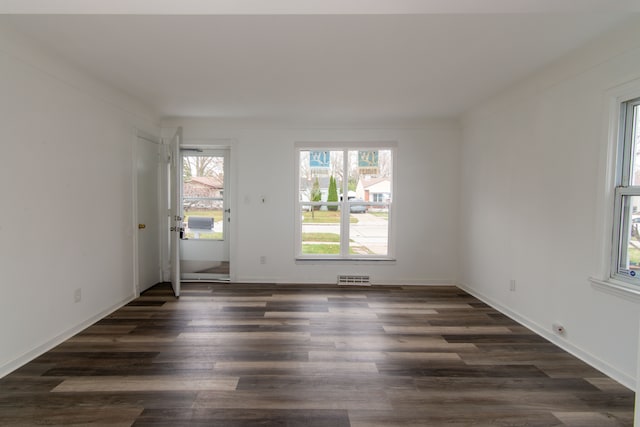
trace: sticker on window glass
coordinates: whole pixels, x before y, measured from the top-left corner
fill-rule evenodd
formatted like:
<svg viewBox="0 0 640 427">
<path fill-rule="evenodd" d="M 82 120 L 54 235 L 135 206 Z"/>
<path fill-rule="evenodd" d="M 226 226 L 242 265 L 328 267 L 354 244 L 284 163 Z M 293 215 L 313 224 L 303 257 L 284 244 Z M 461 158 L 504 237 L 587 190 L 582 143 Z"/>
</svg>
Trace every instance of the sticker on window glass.
<svg viewBox="0 0 640 427">
<path fill-rule="evenodd" d="M 330 151 L 310 151 L 309 155 L 310 167 L 313 169 L 330 169 Z"/>
<path fill-rule="evenodd" d="M 620 268 L 619 270 L 618 270 L 620 274 L 627 275 L 633 277 L 637 276 L 636 275 L 636 271 L 634 270 L 632 270 Z"/>
<path fill-rule="evenodd" d="M 377 150 L 373 151 L 358 151 L 358 165 L 360 174 L 365 175 L 376 175 L 379 173 L 378 160 L 378 151 Z"/>
</svg>

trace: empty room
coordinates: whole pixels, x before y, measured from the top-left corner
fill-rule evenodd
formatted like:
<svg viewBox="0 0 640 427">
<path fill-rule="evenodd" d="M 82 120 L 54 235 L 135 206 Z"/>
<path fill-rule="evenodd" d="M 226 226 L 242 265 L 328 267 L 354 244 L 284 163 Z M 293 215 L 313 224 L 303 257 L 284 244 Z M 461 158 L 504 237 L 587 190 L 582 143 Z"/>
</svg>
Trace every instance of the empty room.
<svg viewBox="0 0 640 427">
<path fill-rule="evenodd" d="M 0 185 L 0 425 L 537 426 L 640 426 L 637 413 L 640 363 L 640 38 L 640 4 L 630 0 L 428 0 L 109 1 L 99 5 L 66 0 L 56 2 L 0 0 L 0 125 L 3 130 Z"/>
</svg>

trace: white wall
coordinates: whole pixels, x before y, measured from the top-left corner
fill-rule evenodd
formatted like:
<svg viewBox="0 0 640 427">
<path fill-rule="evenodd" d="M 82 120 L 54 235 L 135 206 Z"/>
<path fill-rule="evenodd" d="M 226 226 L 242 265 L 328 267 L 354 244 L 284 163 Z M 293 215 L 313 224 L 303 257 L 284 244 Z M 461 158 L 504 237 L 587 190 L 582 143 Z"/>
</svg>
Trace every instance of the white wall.
<svg viewBox="0 0 640 427">
<path fill-rule="evenodd" d="M 316 128 L 287 125 L 254 127 L 235 125 L 231 126 L 205 119 L 165 120 L 163 127 L 183 126 L 185 143 L 202 143 L 207 140 L 225 139 L 234 141 L 232 149 L 232 181 L 236 186 L 231 189 L 234 230 L 236 234 L 232 248 L 232 271 L 235 281 L 325 283 L 335 283 L 338 274 L 369 274 L 375 283 L 456 283 L 458 267 L 457 262 L 458 186 L 459 130 L 456 122 L 446 121 L 434 122 L 415 129 Z M 299 263 L 295 263 L 294 214 L 295 193 L 294 188 L 294 143 L 310 141 L 345 142 L 379 141 L 396 141 L 398 145 L 397 156 L 397 192 L 394 196 L 397 215 L 396 252 L 398 261 L 394 263 Z M 259 261 L 261 255 L 267 256 L 267 264 L 261 265 Z M 266 204 L 257 203 L 260 195 L 266 196 Z"/>
<path fill-rule="evenodd" d="M 133 298 L 133 249 L 132 157 L 134 125 L 148 132 L 159 132 L 152 115 L 140 106 L 44 53 L 36 46 L 5 27 L 0 29 L 0 127 L 2 131 L 0 162 L 0 273 L 0 376 L 21 365 L 97 317 Z M 82 302 L 73 303 L 76 289 L 81 289 Z"/>
<path fill-rule="evenodd" d="M 611 207 L 602 203 L 607 137 L 607 93 L 610 89 L 640 77 L 640 26 L 636 23 L 600 39 L 556 63 L 466 114 L 463 121 L 461 200 L 462 217 L 461 242 L 462 262 L 461 281 L 465 287 L 631 387 L 635 384 L 637 359 L 639 299 L 628 298 L 604 292 L 590 283 L 589 276 L 602 276 L 602 222 Z M 567 328 L 565 337 L 554 336 L 551 331 L 553 321 L 561 323 Z M 515 293 L 508 290 L 512 279 L 517 281 Z"/>
<path fill-rule="evenodd" d="M 636 391 L 635 400 L 635 409 L 634 426 L 640 426 L 640 336 L 639 341 L 637 359 Z"/>
</svg>

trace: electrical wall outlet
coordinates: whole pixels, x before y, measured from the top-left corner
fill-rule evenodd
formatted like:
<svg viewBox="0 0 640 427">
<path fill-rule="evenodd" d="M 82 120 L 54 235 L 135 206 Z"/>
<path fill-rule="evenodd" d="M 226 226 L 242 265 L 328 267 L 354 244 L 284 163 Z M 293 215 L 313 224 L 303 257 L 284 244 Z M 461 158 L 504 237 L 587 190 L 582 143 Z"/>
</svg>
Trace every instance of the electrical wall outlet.
<svg viewBox="0 0 640 427">
<path fill-rule="evenodd" d="M 267 261 L 266 256 L 263 255 L 259 257 L 260 264 L 266 264 Z"/>
<path fill-rule="evenodd" d="M 514 291 L 516 290 L 516 280 L 512 279 L 511 281 L 510 279 L 510 285 L 509 290 L 513 292 Z"/>
<path fill-rule="evenodd" d="M 74 291 L 74 303 L 78 303 L 81 302 L 82 298 L 82 292 L 81 288 L 79 288 Z"/>
</svg>

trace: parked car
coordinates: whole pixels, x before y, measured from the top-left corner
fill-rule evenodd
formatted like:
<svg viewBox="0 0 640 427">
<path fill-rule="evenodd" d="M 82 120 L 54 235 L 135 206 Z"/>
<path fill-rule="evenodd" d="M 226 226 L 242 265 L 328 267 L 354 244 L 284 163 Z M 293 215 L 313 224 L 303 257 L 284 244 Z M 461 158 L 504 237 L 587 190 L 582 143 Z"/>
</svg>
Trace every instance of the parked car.
<svg viewBox="0 0 640 427">
<path fill-rule="evenodd" d="M 351 198 L 353 199 L 350 199 L 351 204 L 350 207 L 350 212 L 353 213 L 366 213 L 367 211 L 364 200 L 356 198 Z M 361 204 L 359 203 L 357 202 L 361 202 Z"/>
</svg>

